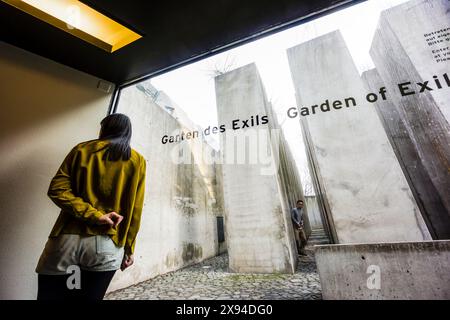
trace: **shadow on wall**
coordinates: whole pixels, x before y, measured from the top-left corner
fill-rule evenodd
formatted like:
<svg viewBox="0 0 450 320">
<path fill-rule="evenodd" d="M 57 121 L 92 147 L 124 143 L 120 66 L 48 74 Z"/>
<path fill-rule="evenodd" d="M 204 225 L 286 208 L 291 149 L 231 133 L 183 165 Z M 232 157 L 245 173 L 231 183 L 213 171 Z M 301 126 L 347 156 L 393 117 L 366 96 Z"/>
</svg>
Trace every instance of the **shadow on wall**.
<svg viewBox="0 0 450 320">
<path fill-rule="evenodd" d="M 37 279 L 34 269 L 47 237 L 59 212 L 58 208 L 47 198 L 47 188 L 58 167 L 72 147 L 79 142 L 96 138 L 99 130 L 99 123 L 106 114 L 111 95 L 96 89 L 98 79 L 6 44 L 0 44 L 0 116 L 2 120 L 0 128 L 0 213 L 2 220 L 0 228 L 0 241 L 2 245 L 0 249 L 0 299 L 34 299 L 36 295 Z"/>
</svg>

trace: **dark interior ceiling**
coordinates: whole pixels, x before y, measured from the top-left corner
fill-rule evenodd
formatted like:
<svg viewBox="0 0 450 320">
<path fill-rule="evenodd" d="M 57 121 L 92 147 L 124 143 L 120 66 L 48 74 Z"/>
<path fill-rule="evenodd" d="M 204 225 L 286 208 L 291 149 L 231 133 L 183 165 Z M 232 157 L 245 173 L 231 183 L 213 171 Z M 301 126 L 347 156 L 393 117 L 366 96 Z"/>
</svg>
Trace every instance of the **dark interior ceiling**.
<svg viewBox="0 0 450 320">
<path fill-rule="evenodd" d="M 55 61 L 117 84 L 121 85 L 148 75 L 154 74 L 226 49 L 301 22 L 361 1 L 361 0 L 225 0 L 160 1 L 117 0 L 82 0 L 88 5 L 144 35 L 143 38 L 113 53 L 106 52 L 0 1 L 0 39 L 11 44 Z"/>
</svg>

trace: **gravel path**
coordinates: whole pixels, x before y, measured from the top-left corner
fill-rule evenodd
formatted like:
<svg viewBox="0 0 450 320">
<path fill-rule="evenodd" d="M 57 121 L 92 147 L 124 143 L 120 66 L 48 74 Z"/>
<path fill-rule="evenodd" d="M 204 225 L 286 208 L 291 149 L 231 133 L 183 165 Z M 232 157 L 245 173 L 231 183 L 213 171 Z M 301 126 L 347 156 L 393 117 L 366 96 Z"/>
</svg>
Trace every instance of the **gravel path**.
<svg viewBox="0 0 450 320">
<path fill-rule="evenodd" d="M 110 293 L 104 298 L 108 300 L 174 300 L 178 299 L 187 300 L 191 299 L 202 300 L 262 300 L 266 299 L 281 300 L 314 300 L 321 299 L 321 288 L 312 250 L 307 250 L 308 256 L 299 258 L 298 268 L 295 274 L 250 274 L 232 273 L 228 271 L 228 258 L 226 254 L 206 260 L 201 263 L 181 269 L 177 271 L 162 275 L 130 287 Z"/>
</svg>

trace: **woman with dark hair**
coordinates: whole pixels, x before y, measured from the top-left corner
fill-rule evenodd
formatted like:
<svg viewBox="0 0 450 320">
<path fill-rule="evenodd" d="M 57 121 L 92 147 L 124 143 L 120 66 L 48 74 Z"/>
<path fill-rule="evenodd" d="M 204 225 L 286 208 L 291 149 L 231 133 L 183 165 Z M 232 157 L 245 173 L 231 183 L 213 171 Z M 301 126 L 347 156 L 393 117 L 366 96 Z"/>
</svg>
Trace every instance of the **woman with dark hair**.
<svg viewBox="0 0 450 320">
<path fill-rule="evenodd" d="M 87 300 L 102 300 L 115 273 L 119 269 L 124 270 L 133 264 L 134 260 L 133 256 L 136 237 L 139 229 L 144 197 L 145 185 L 146 163 L 144 157 L 130 147 L 132 129 L 130 119 L 122 114 L 111 114 L 102 120 L 99 139 L 83 142 L 75 146 L 66 157 L 50 184 L 48 196 L 62 210 L 52 230 L 38 263 L 36 270 L 38 274 L 38 300 L 75 298 Z"/>
</svg>

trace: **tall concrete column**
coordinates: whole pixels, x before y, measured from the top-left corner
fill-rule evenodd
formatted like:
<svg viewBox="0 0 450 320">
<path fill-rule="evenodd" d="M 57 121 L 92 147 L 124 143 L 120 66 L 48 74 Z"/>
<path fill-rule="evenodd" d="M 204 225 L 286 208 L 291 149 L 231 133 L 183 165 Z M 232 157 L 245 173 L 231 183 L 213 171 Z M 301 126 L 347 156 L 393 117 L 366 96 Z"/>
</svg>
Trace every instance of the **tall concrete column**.
<svg viewBox="0 0 450 320">
<path fill-rule="evenodd" d="M 408 132 L 404 122 L 392 100 L 391 94 L 388 93 L 386 100 L 379 99 L 374 105 L 379 115 L 398 160 L 409 183 L 427 225 L 434 238 L 439 239 L 450 239 L 450 218 L 444 204 L 431 179 L 420 157 L 416 147 Z M 375 92 L 385 85 L 379 75 L 376 69 L 372 69 L 363 73 L 362 78 L 366 85 L 369 92 Z"/>
<path fill-rule="evenodd" d="M 236 272 L 267 273 L 293 273 L 296 267 L 297 257 L 290 214 L 290 208 L 295 200 L 302 197 L 302 193 L 294 163 L 283 137 L 277 129 L 277 121 L 267 100 L 261 80 L 255 64 L 251 64 L 216 77 L 215 82 L 217 107 L 219 124 L 226 124 L 226 132 L 221 134 L 221 150 L 223 158 L 223 180 L 226 234 L 228 247 L 230 269 Z M 256 116 L 259 116 L 259 125 L 243 128 L 243 121 L 256 123 Z M 261 124 L 261 116 L 267 116 L 269 123 Z M 234 120 L 241 129 L 233 130 L 232 124 Z"/>
<path fill-rule="evenodd" d="M 338 243 L 362 243 L 396 241 L 419 241 L 431 238 L 405 177 L 397 160 L 381 123 L 372 104 L 365 101 L 366 91 L 350 54 L 340 33 L 336 31 L 299 45 L 288 50 L 288 56 L 299 108 L 319 105 L 329 99 L 330 106 L 336 100 L 344 101 L 351 96 L 356 100 L 356 106 L 350 105 L 328 111 L 301 117 L 310 159 L 320 188 L 325 197 L 334 227 Z"/>
<path fill-rule="evenodd" d="M 445 207 L 445 211 L 441 213 L 441 218 L 447 220 L 450 213 L 450 81 L 446 81 L 450 76 L 450 60 L 443 61 L 444 57 L 450 58 L 450 2 L 443 0 L 426 1 L 422 0 L 408 2 L 382 12 L 372 45 L 370 53 L 382 80 L 390 91 L 394 93 L 391 97 L 425 168 L 438 195 Z M 398 86 L 402 83 L 409 83 L 407 92 L 414 90 L 415 94 L 401 95 Z M 433 91 L 426 90 L 422 92 L 418 83 L 426 83 Z M 436 84 L 434 76 L 439 80 L 441 88 Z M 436 58 L 439 54 L 442 58 Z"/>
</svg>

